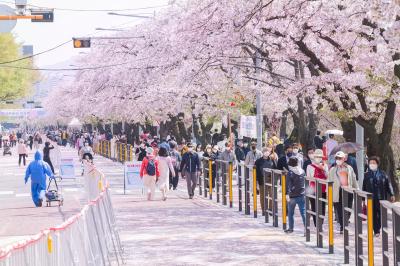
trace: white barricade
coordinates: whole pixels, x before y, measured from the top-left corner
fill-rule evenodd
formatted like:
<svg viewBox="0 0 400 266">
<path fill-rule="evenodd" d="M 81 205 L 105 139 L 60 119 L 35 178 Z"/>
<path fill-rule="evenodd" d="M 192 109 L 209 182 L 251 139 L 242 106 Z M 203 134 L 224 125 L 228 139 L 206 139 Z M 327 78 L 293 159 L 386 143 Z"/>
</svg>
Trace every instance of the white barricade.
<svg viewBox="0 0 400 266">
<path fill-rule="evenodd" d="M 31 238 L 0 250 L 0 266 L 52 266 L 56 265 L 60 266 L 81 265 L 95 266 L 100 265 L 120 265 L 124 263 L 123 258 L 123 251 L 118 232 L 116 228 L 116 223 L 108 187 L 100 192 L 98 196 L 82 209 L 80 213 L 70 218 L 62 224 L 56 227 L 45 230 Z"/>
</svg>

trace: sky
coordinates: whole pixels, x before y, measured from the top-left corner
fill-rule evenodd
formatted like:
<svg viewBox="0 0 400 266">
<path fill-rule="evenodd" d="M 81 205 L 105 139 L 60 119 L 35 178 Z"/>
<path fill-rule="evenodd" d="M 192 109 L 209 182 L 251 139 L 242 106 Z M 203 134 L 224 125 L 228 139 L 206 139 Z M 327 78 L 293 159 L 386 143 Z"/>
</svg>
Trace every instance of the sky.
<svg viewBox="0 0 400 266">
<path fill-rule="evenodd" d="M 12 32 L 17 38 L 18 42 L 28 45 L 33 45 L 34 54 L 43 51 L 50 49 L 75 37 L 106 36 L 113 33 L 111 31 L 96 31 L 96 28 L 128 28 L 139 23 L 145 23 L 147 19 L 141 19 L 121 16 L 109 15 L 107 11 L 103 12 L 84 12 L 61 10 L 62 9 L 131 9 L 160 6 L 168 4 L 168 0 L 28 0 L 27 4 L 43 7 L 55 8 L 53 23 L 33 23 L 29 20 L 19 20 Z M 35 65 L 38 67 L 48 67 L 67 62 L 72 58 L 82 53 L 87 52 L 87 49 L 74 49 L 71 42 L 50 52 L 35 57 Z M 161 8 L 156 8 L 146 9 L 131 11 L 119 11 L 116 13 L 129 14 L 139 14 L 150 15 Z M 0 0 L 0 4 L 5 4 L 12 5 L 13 0 Z"/>
</svg>

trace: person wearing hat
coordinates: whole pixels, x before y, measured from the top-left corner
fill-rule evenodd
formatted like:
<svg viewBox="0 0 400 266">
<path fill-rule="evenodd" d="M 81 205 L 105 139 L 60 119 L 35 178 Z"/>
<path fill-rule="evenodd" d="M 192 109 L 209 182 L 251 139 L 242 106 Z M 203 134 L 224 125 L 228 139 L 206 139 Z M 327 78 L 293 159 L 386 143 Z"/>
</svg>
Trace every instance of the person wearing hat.
<svg viewBox="0 0 400 266">
<path fill-rule="evenodd" d="M 320 148 L 312 152 L 312 155 L 309 151 L 308 155 L 311 162 L 307 167 L 306 174 L 307 178 L 310 178 L 326 180 L 328 175 L 328 166 L 323 160 L 323 152 Z M 316 203 L 314 198 L 310 198 L 311 209 L 314 213 L 316 209 Z M 315 182 L 309 182 L 309 186 L 315 196 L 316 193 Z M 326 200 L 326 185 L 322 185 L 322 197 Z M 326 203 L 322 201 L 322 215 L 325 215 L 325 207 Z M 316 227 L 316 218 L 313 214 L 313 222 Z M 323 219 L 322 222 L 323 224 Z"/>
<path fill-rule="evenodd" d="M 140 176 L 143 180 L 143 183 L 147 192 L 147 198 L 148 200 L 152 200 L 154 199 L 156 184 L 157 181 L 160 176 L 159 166 L 159 162 L 158 161 L 155 157 L 153 148 L 148 147 L 146 150 L 147 154 L 147 156 L 143 159 L 140 170 Z"/>
<path fill-rule="evenodd" d="M 353 168 L 345 162 L 346 156 L 344 152 L 340 151 L 335 154 L 335 165 L 329 169 L 328 180 L 333 182 L 333 201 L 336 212 L 337 217 L 340 225 L 340 233 L 343 234 L 343 223 L 344 219 L 349 219 L 349 217 L 343 217 L 342 200 L 342 187 L 347 187 L 351 188 L 358 189 L 358 183 Z M 349 193 L 348 203 L 347 207 L 352 208 L 353 196 Z"/>
<path fill-rule="evenodd" d="M 200 164 L 200 160 L 198 155 L 194 150 L 193 144 L 189 143 L 187 146 L 188 150 L 182 157 L 180 168 L 181 174 L 183 170 L 184 170 L 189 198 L 192 199 L 194 196 L 195 189 L 197 185 L 198 177 L 201 170 Z"/>
</svg>

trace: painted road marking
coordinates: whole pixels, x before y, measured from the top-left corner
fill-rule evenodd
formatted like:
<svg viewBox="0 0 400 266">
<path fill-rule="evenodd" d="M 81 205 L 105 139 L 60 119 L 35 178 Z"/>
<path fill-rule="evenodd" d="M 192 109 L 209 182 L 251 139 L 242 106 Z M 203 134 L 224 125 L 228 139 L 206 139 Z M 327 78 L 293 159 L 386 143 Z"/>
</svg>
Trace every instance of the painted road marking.
<svg viewBox="0 0 400 266">
<path fill-rule="evenodd" d="M 19 193 L 14 195 L 17 197 L 29 197 L 30 195 L 30 193 Z"/>
<path fill-rule="evenodd" d="M 14 191 L 0 191 L 0 195 L 13 195 L 14 193 Z"/>
</svg>

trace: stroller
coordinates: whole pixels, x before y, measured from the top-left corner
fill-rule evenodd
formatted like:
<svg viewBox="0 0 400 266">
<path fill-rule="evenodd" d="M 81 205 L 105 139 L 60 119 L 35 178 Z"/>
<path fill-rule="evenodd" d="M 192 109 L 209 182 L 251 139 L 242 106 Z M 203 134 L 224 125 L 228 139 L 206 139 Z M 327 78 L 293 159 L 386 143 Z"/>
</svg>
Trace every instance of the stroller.
<svg viewBox="0 0 400 266">
<path fill-rule="evenodd" d="M 51 202 L 58 202 L 58 206 L 62 206 L 63 204 L 63 197 L 61 191 L 58 186 L 56 178 L 58 178 L 60 182 L 63 179 L 60 177 L 52 177 L 49 179 L 49 183 L 45 194 L 46 200 L 46 206 L 49 207 L 51 206 Z M 55 187 L 55 189 L 50 189 L 50 188 L 52 181 L 54 181 Z"/>
<path fill-rule="evenodd" d="M 12 154 L 10 145 L 7 140 L 4 140 L 3 143 L 3 156 L 5 156 L 7 154 L 11 156 Z"/>
</svg>

